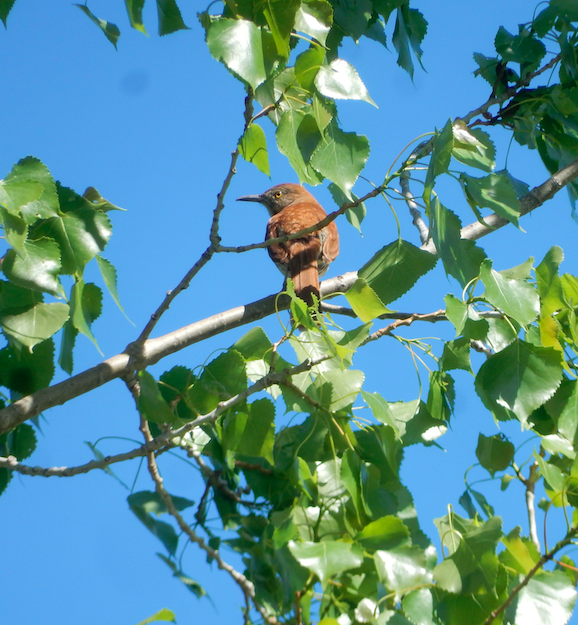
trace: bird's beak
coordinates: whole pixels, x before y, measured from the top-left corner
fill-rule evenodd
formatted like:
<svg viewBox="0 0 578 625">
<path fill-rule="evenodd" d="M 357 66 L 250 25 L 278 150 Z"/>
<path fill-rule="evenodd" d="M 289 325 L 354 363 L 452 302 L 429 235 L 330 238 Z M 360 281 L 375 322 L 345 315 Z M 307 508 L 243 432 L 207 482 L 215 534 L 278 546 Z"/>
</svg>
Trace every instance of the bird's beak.
<svg viewBox="0 0 578 625">
<path fill-rule="evenodd" d="M 262 203 L 263 202 L 263 198 L 259 195 L 246 195 L 237 198 L 237 201 L 246 201 Z"/>
</svg>

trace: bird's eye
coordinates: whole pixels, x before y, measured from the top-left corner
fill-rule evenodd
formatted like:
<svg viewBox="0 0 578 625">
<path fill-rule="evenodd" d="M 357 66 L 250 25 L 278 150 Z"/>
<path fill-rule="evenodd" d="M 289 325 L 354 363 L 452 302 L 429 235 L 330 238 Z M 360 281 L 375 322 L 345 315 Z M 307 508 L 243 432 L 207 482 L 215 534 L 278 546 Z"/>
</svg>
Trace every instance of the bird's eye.
<svg viewBox="0 0 578 625">
<path fill-rule="evenodd" d="M 278 191 L 275 193 L 275 197 L 278 198 L 282 196 L 283 195 L 282 191 Z"/>
</svg>

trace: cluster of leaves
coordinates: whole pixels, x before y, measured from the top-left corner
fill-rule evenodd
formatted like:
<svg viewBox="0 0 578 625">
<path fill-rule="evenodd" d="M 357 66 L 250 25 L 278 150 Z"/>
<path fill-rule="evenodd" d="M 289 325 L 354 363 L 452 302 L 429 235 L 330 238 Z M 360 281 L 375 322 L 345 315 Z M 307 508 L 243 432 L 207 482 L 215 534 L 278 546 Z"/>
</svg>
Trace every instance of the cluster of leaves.
<svg viewBox="0 0 578 625">
<path fill-rule="evenodd" d="M 2 257 L 1 268 L 4 278 L 0 282 L 0 328 L 8 344 L 0 351 L 0 385 L 6 389 L 12 401 L 49 385 L 54 374 L 55 349 L 53 336 L 62 330 L 59 364 L 68 373 L 72 372 L 74 344 L 79 331 L 96 343 L 90 325 L 100 315 L 102 306 L 102 290 L 93 283 L 85 283 L 83 276 L 86 265 L 95 257 L 105 282 L 117 303 L 116 272 L 113 265 L 101 255 L 112 233 L 107 211 L 117 208 L 102 198 L 94 188 L 88 188 L 83 197 L 54 181 L 46 166 L 37 158 L 27 157 L 17 163 L 6 177 L 0 181 L 0 222 L 8 248 Z M 0 443 L 5 453 L 21 459 L 26 458 L 33 451 L 35 438 L 28 425 L 23 424 L 14 432 L 1 436 Z M 0 491 L 6 484 L 11 473 L 1 468 Z M 67 297 L 62 277 L 72 283 Z"/>
<path fill-rule="evenodd" d="M 471 372 L 471 339 L 485 341 L 494 352 L 476 372 L 476 391 L 497 420 L 515 419 L 541 436 L 542 453 L 533 455 L 546 481 L 549 499 L 542 505 L 575 506 L 578 387 L 573 364 L 578 354 L 578 326 L 576 322 L 578 278 L 557 274 L 562 252 L 554 247 L 535 269 L 535 281 L 531 281 L 532 260 L 508 271 L 497 272 L 484 260 L 479 280 L 486 290 L 478 297 L 472 290 L 466 302 L 448 294 L 446 314 L 456 330 L 456 338 L 446 344 L 437 370 L 431 372 L 427 401 L 393 402 L 363 389 L 364 373 L 350 368 L 353 355 L 369 337 L 369 322 L 347 332 L 320 328 L 310 321 L 309 328 L 290 340 L 298 361 L 325 359 L 322 363 L 269 390 L 271 397 L 238 402 L 218 419 L 180 441 L 183 448 L 202 455 L 213 469 L 206 481 L 225 531 L 236 530 L 237 538 L 224 538 L 226 544 L 243 555 L 247 575 L 256 586 L 257 600 L 273 615 L 307 623 L 317 616 L 326 625 L 348 622 L 483 623 L 491 611 L 500 607 L 519 580 L 539 562 L 540 555 L 532 540 L 519 536 L 519 528 L 504 536 L 501 521 L 483 495 L 469 487 L 460 501 L 471 517 L 468 521 L 453 513 L 436 521 L 445 553 L 438 563 L 434 547 L 420 530 L 410 494 L 398 476 L 405 446 L 416 444 L 430 445 L 446 431 L 454 403 L 454 383 L 449 371 L 459 368 Z M 255 327 L 232 347 L 205 366 L 200 374 L 178 366 L 162 375 L 158 385 L 148 373 L 142 371 L 139 409 L 151 422 L 178 427 L 214 410 L 220 402 L 236 397 L 272 369 L 280 371 L 290 366 L 275 350 L 262 330 Z M 574 577 L 561 569 L 539 572 L 511 606 L 511 622 L 524 624 L 537 605 L 544 623 L 566 622 L 575 603 Z M 514 468 L 514 446 L 502 437 L 481 437 L 477 452 L 481 465 L 493 475 Z M 206 522 L 210 499 L 204 496 L 195 514 L 196 522 L 207 531 L 215 548 L 221 544 L 220 532 Z M 176 556 L 176 532 L 163 530 L 162 540 L 171 555 Z M 295 299 L 293 314 L 307 326 L 303 303 Z M 285 424 L 276 414 L 304 415 L 298 424 Z M 374 266 L 372 285 L 395 268 L 391 262 L 381 273 Z M 520 473 L 510 474 L 504 480 L 504 488 Z M 362 406 L 372 413 L 360 418 Z"/>
<path fill-rule="evenodd" d="M 474 57 L 480 68 L 475 72 L 490 83 L 496 96 L 511 95 L 495 115 L 487 115 L 487 124 L 503 126 L 513 131 L 514 138 L 522 145 L 538 150 L 545 165 L 552 174 L 575 159 L 578 148 L 578 57 L 577 53 L 578 37 L 578 8 L 574 2 L 563 0 L 553 0 L 529 23 L 520 25 L 518 34 L 512 34 L 501 27 L 495 38 L 496 57 L 487 57 L 478 53 Z M 530 79 L 537 70 L 547 53 L 545 42 L 556 45 L 559 51 L 554 60 L 559 61 L 559 83 L 537 86 L 528 86 Z M 578 186 L 575 181 L 568 184 L 568 191 L 573 204 L 578 197 Z"/>
<path fill-rule="evenodd" d="M 356 4 L 337 1 L 315 0 L 295 0 L 288 2 L 226 2 L 222 15 L 201 14 L 200 18 L 206 32 L 206 41 L 211 54 L 245 85 L 275 125 L 277 149 L 288 158 L 300 181 L 316 185 L 326 178 L 334 183 L 348 199 L 352 199 L 351 190 L 369 156 L 369 140 L 364 136 L 342 130 L 339 124 L 335 100 L 362 100 L 374 104 L 355 68 L 345 60 L 338 57 L 338 50 L 345 36 L 357 41 L 364 36 L 386 44 L 385 25 L 395 11 L 396 21 L 393 42 L 398 51 L 398 61 L 408 72 L 413 73 L 412 49 L 419 60 L 421 53 L 419 45 L 426 31 L 426 23 L 420 12 L 410 8 L 407 0 L 369 0 Z M 269 171 L 267 141 L 263 130 L 253 118 L 249 122 L 239 145 L 242 156 L 268 175 Z M 302 45 L 303 41 L 309 44 L 305 50 Z"/>
</svg>

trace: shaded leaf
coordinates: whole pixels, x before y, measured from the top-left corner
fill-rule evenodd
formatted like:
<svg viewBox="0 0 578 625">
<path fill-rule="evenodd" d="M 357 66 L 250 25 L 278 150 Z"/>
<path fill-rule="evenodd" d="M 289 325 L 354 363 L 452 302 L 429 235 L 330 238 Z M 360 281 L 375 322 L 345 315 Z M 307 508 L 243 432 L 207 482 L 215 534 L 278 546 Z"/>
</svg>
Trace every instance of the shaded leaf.
<svg viewBox="0 0 578 625">
<path fill-rule="evenodd" d="M 143 369 L 138 375 L 140 384 L 140 392 L 138 400 L 138 407 L 139 411 L 146 420 L 156 423 L 173 423 L 176 417 L 162 395 L 156 381 L 152 375 Z"/>
<path fill-rule="evenodd" d="M 477 247 L 474 241 L 461 238 L 461 223 L 458 217 L 451 211 L 441 204 L 438 198 L 434 197 L 432 205 L 434 217 L 431 234 L 439 254 L 443 262 L 446 272 L 454 277 L 463 287 L 478 275 L 481 263 L 486 258 L 486 254 L 481 248 Z"/>
<path fill-rule="evenodd" d="M 175 0 L 156 0 L 159 25 L 158 32 L 160 36 L 163 36 L 180 30 L 184 30 L 188 29 L 182 18 L 180 10 Z"/>
<path fill-rule="evenodd" d="M 475 389 L 486 407 L 499 419 L 518 418 L 524 426 L 532 412 L 547 401 L 555 393 L 562 377 L 562 367 L 559 354 L 554 349 L 535 346 L 518 339 L 499 353 L 493 355 L 484 362 L 476 376 Z"/>
<path fill-rule="evenodd" d="M 2 270 L 11 281 L 20 286 L 57 295 L 63 295 L 63 289 L 58 278 L 61 267 L 59 246 L 54 240 L 46 238 L 24 241 L 20 255 L 9 249 L 2 263 Z"/>
<path fill-rule="evenodd" d="M 306 541 L 299 543 L 291 541 L 287 544 L 292 554 L 302 566 L 316 574 L 324 587 L 328 580 L 345 571 L 360 566 L 363 561 L 362 553 L 356 546 L 350 543 L 335 541 L 326 541 L 318 543 Z"/>
<path fill-rule="evenodd" d="M 498 309 L 524 326 L 535 320 L 538 314 L 540 305 L 538 293 L 533 285 L 524 280 L 511 279 L 492 269 L 492 263 L 490 259 L 483 261 L 480 272 L 480 277 L 485 286 L 484 298 Z"/>
<path fill-rule="evenodd" d="M 513 461 L 515 449 L 512 443 L 501 434 L 487 437 L 480 433 L 478 437 L 478 443 L 475 454 L 481 464 L 493 477 L 496 471 L 504 471 Z"/>
<path fill-rule="evenodd" d="M 373 289 L 385 306 L 402 295 L 410 289 L 420 277 L 424 275 L 434 267 L 437 260 L 435 256 L 416 247 L 412 244 L 402 240 L 397 240 L 378 251 L 371 260 L 359 270 L 358 275 L 366 281 L 369 287 Z"/>
<path fill-rule="evenodd" d="M 251 124 L 245 132 L 240 142 L 239 147 L 241 155 L 247 162 L 252 163 L 263 173 L 269 176 L 270 174 L 266 138 L 263 129 L 257 124 Z"/>
<path fill-rule="evenodd" d="M 69 306 L 62 303 L 39 303 L 19 314 L 3 314 L 0 318 L 0 325 L 5 333 L 9 335 L 27 347 L 31 348 L 49 338 L 61 329 L 69 316 Z"/>
<path fill-rule="evenodd" d="M 369 156 L 369 140 L 363 135 L 359 135 L 342 131 L 333 120 L 327 127 L 322 141 L 311 157 L 311 165 L 323 176 L 334 182 L 351 201 L 352 197 L 351 191 Z"/>
<path fill-rule="evenodd" d="M 97 17 L 90 11 L 86 5 L 76 4 L 76 6 L 88 16 L 90 20 L 100 28 L 106 37 L 116 48 L 118 40 L 120 36 L 120 31 L 116 24 L 106 21 Z"/>
</svg>

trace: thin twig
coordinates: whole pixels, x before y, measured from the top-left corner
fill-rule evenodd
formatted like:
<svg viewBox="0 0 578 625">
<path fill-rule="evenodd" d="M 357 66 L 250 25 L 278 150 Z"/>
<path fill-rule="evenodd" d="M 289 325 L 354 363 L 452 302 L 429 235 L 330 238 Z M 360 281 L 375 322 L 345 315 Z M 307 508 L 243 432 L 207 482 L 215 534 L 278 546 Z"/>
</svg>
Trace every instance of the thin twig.
<svg viewBox="0 0 578 625">
<path fill-rule="evenodd" d="M 210 558 L 216 562 L 219 569 L 226 571 L 240 587 L 247 601 L 252 600 L 255 607 L 267 623 L 274 625 L 278 623 L 277 619 L 268 615 L 264 609 L 255 599 L 255 591 L 253 583 L 245 576 L 222 558 L 219 551 L 212 548 L 188 525 L 176 507 L 170 494 L 164 487 L 164 480 L 160 474 L 154 453 L 148 452 L 147 457 L 148 470 L 155 484 L 155 490 L 165 503 L 168 512 L 177 522 L 184 534 L 194 543 L 207 553 Z M 145 444 L 150 445 L 153 440 L 146 420 L 141 416 L 140 429 L 145 439 Z M 138 392 L 132 391 L 138 406 Z"/>
<path fill-rule="evenodd" d="M 421 314 L 415 313 L 403 319 L 398 319 L 387 326 L 376 331 L 369 335 L 361 345 L 364 345 L 372 341 L 374 341 L 386 335 L 390 335 L 395 329 L 401 326 L 410 326 L 415 320 L 430 321 L 446 320 L 445 311 L 441 309 L 431 313 Z"/>
<path fill-rule="evenodd" d="M 547 71 L 560 61 L 561 57 L 561 53 L 551 59 L 551 61 L 541 68 L 532 73 L 527 74 L 525 77 L 513 86 L 505 90 L 504 93 L 499 96 L 492 96 L 482 105 L 459 119 L 463 120 L 466 124 L 469 124 L 473 118 L 479 115 L 483 115 L 494 105 L 503 103 L 515 95 L 520 88 L 528 85 L 532 79 Z"/>
<path fill-rule="evenodd" d="M 220 242 L 220 238 L 218 233 L 220 216 L 224 206 L 225 195 L 236 172 L 236 164 L 239 154 L 238 146 L 231 154 L 231 159 L 228 171 L 217 197 L 217 204 L 214 210 L 209 238 L 210 244 L 198 260 L 173 290 L 168 291 L 162 303 L 151 317 L 136 341 L 130 345 L 126 350 L 137 358 L 144 343 L 149 337 L 156 324 L 169 307 L 172 302 L 182 291 L 186 290 L 195 276 L 209 261 L 216 252 Z M 245 122 L 242 137 L 253 114 L 252 91 L 246 96 L 244 115 Z"/>
<path fill-rule="evenodd" d="M 180 444 L 179 440 L 189 432 L 200 425 L 217 420 L 219 415 L 233 406 L 244 401 L 253 394 L 280 383 L 294 375 L 309 370 L 328 358 L 324 357 L 313 361 L 308 360 L 294 367 L 285 369 L 279 372 L 271 372 L 256 382 L 249 388 L 225 401 L 220 402 L 214 410 L 177 429 L 164 432 L 145 444 L 128 452 L 112 456 L 108 456 L 101 460 L 95 460 L 77 467 L 55 467 L 51 468 L 31 467 L 20 463 L 14 456 L 0 457 L 0 468 L 5 468 L 25 475 L 47 477 L 69 477 L 88 472 L 95 469 L 102 469 L 115 463 L 120 462 L 153 453 L 161 453 Z M 134 395 L 133 389 L 129 388 Z"/>
</svg>

